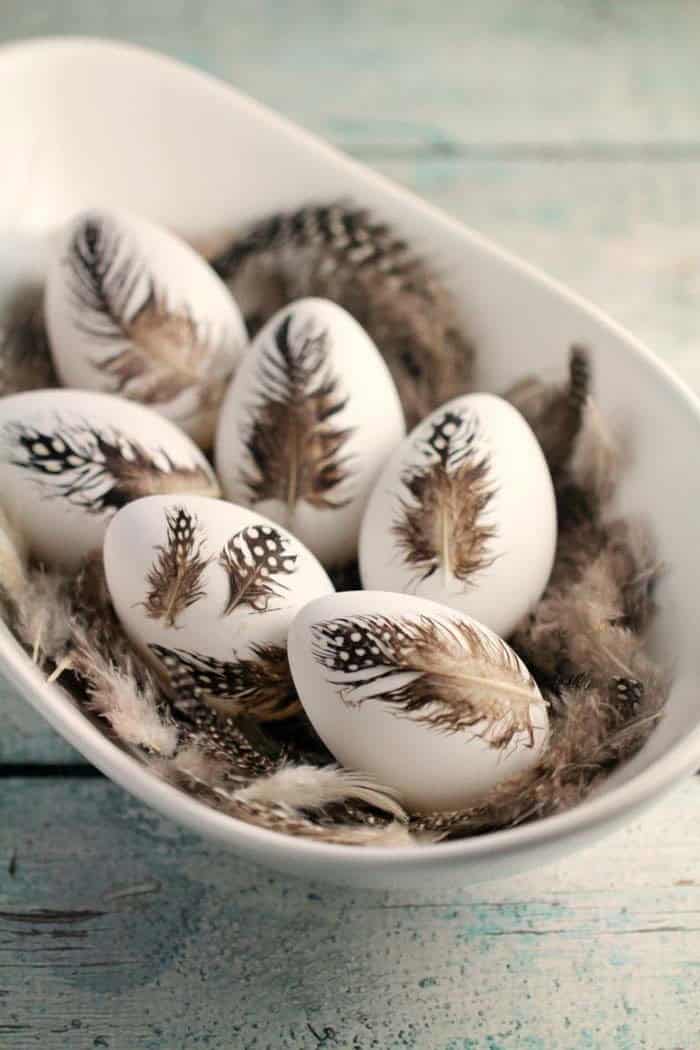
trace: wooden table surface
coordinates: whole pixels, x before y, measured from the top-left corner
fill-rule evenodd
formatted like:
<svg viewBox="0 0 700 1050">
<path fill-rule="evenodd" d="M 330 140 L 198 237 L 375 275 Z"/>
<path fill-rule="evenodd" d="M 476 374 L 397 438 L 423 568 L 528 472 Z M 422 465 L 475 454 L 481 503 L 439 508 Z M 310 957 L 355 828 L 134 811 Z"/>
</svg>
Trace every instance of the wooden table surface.
<svg viewBox="0 0 700 1050">
<path fill-rule="evenodd" d="M 369 893 L 296 882 L 244 864 L 157 816 L 84 765 L 82 759 L 4 686 L 0 698 L 0 1048 L 136 1050 L 314 1048 L 452 1050 L 695 1050 L 700 1044 L 700 779 L 690 780 L 642 820 L 590 851 L 517 879 L 455 892 Z M 700 392 L 700 7 L 691 0 L 592 0 L 391 2 L 387 0 L 145 0 L 117 3 L 107 0 L 0 0 L 0 40 L 56 33 L 110 35 L 156 47 L 220 75 L 388 174 L 580 291 L 638 335 Z"/>
</svg>

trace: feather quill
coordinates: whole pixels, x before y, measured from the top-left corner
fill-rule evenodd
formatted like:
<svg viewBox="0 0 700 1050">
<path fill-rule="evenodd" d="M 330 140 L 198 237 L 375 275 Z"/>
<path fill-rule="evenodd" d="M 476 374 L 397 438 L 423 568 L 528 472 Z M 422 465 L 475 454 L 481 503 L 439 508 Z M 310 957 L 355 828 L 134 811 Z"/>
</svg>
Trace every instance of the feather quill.
<svg viewBox="0 0 700 1050">
<path fill-rule="evenodd" d="M 410 427 L 448 399 L 467 391 L 471 378 L 473 351 L 460 326 L 453 298 L 434 272 L 389 226 L 372 218 L 367 211 L 344 204 L 311 205 L 294 212 L 276 214 L 252 226 L 212 261 L 215 269 L 229 283 L 238 301 L 243 303 L 250 326 L 260 325 L 282 306 L 304 296 L 321 296 L 337 302 L 354 315 L 384 356 L 398 389 Z"/>
<path fill-rule="evenodd" d="M 285 648 L 273 645 L 255 645 L 251 647 L 252 656 L 238 660 L 223 661 L 194 652 L 151 644 L 150 649 L 160 662 L 169 689 L 177 697 L 191 696 L 226 716 L 247 715 L 261 721 L 269 721 L 288 717 L 298 712 L 300 708 L 292 680 Z"/>
<path fill-rule="evenodd" d="M 203 555 L 204 541 L 201 527 L 196 516 L 182 506 L 177 506 L 165 511 L 167 531 L 166 542 L 157 548 L 157 557 L 147 574 L 148 592 L 144 605 L 147 617 L 157 620 L 162 619 L 166 626 L 175 627 L 180 616 L 206 594 L 202 581 L 202 576 L 210 560 Z"/>
<path fill-rule="evenodd" d="M 66 499 L 91 513 L 99 514 L 119 509 L 131 500 L 159 493 L 191 492 L 204 495 L 219 496 L 219 489 L 211 474 L 199 465 L 178 464 L 164 449 L 149 452 L 137 442 L 127 438 L 115 429 L 100 428 L 87 424 L 62 423 L 59 418 L 51 429 L 40 429 L 20 422 L 7 424 L 4 430 L 5 443 L 9 450 L 9 461 L 14 465 L 29 472 L 48 495 Z"/>
<path fill-rule="evenodd" d="M 227 332 L 215 339 L 205 326 L 197 324 L 187 306 L 173 307 L 168 302 L 138 250 L 109 217 L 95 214 L 87 216 L 73 235 L 66 258 L 70 284 L 76 308 L 76 325 L 96 342 L 115 349 L 94 359 L 93 366 L 114 380 L 112 391 L 148 404 L 162 404 L 172 401 L 185 391 L 196 390 L 200 409 L 218 404 L 231 371 L 226 352 Z"/>
<path fill-rule="evenodd" d="M 297 570 L 297 556 L 290 551 L 288 540 L 275 528 L 262 524 L 247 527 L 234 534 L 221 551 L 218 563 L 225 569 L 229 583 L 229 595 L 223 614 L 228 615 L 238 608 L 248 607 L 251 611 L 263 613 L 269 611 L 271 602 L 289 588 L 282 578 L 291 575 Z"/>
<path fill-rule="evenodd" d="M 353 430 L 336 425 L 336 418 L 348 402 L 340 390 L 340 383 L 328 364 L 328 335 L 326 331 L 314 332 L 307 326 L 295 328 L 292 310 L 278 324 L 271 339 L 261 350 L 258 375 L 262 396 L 254 408 L 252 421 L 246 429 L 245 441 L 251 466 L 242 470 L 242 482 L 251 501 L 278 500 L 286 507 L 290 526 L 298 503 L 304 502 L 318 509 L 333 509 L 345 505 L 349 497 L 344 486 L 351 474 L 345 448 Z"/>
<path fill-rule="evenodd" d="M 357 705 L 376 700 L 391 706 L 403 716 L 411 717 L 438 731 L 451 733 L 470 728 L 495 749 L 506 748 L 519 733 L 527 736 L 531 747 L 535 741 L 531 707 L 542 701 L 536 686 L 527 669 L 503 641 L 480 631 L 467 621 L 457 619 L 443 622 L 425 615 L 416 620 L 371 614 L 322 622 L 312 626 L 312 651 L 317 661 L 333 675 L 328 681 L 337 687 L 345 703 Z"/>
<path fill-rule="evenodd" d="M 489 544 L 496 534 L 495 526 L 485 521 L 484 515 L 496 491 L 489 479 L 489 458 L 480 450 L 478 424 L 472 413 L 450 411 L 442 413 L 432 426 L 429 436 L 419 443 L 424 463 L 404 471 L 401 480 L 407 494 L 400 497 L 398 513 L 392 528 L 404 560 L 416 573 L 422 582 L 440 569 L 446 582 L 452 577 L 465 582 L 476 572 L 490 564 Z"/>
</svg>

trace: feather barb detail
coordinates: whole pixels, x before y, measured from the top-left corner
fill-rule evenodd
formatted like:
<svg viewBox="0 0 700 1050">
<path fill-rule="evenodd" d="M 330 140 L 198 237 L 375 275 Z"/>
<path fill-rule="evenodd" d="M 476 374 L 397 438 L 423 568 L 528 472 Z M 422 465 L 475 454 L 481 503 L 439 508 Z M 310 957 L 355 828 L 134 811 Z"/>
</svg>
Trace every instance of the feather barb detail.
<svg viewBox="0 0 700 1050">
<path fill-rule="evenodd" d="M 392 530 L 405 563 L 413 569 L 421 582 L 441 569 L 446 583 L 453 577 L 460 581 L 467 581 L 471 575 L 491 564 L 489 545 L 496 534 L 494 526 L 484 521 L 484 515 L 496 491 L 489 478 L 488 457 L 480 451 L 478 421 L 472 413 L 449 410 L 439 415 L 431 425 L 430 433 L 417 444 L 424 462 L 404 471 L 401 480 L 407 494 L 401 497 Z"/>
<path fill-rule="evenodd" d="M 175 627 L 177 618 L 206 594 L 202 582 L 202 576 L 210 560 L 203 555 L 204 544 L 201 527 L 197 518 L 184 507 L 178 506 L 166 511 L 167 536 L 165 543 L 157 547 L 157 558 L 147 573 L 148 593 L 144 604 L 147 617 L 157 620 L 162 619 L 167 627 Z"/>
<path fill-rule="evenodd" d="M 536 685 L 523 663 L 503 641 L 478 629 L 466 620 L 443 621 L 424 615 L 415 620 L 374 614 L 321 622 L 312 627 L 312 649 L 315 659 L 333 675 L 328 681 L 339 688 L 345 702 L 357 705 L 376 700 L 393 707 L 397 712 L 442 732 L 457 732 L 472 727 L 492 747 L 503 750 L 520 734 L 526 734 L 530 746 L 534 745 L 533 705 L 543 703 Z"/>
</svg>

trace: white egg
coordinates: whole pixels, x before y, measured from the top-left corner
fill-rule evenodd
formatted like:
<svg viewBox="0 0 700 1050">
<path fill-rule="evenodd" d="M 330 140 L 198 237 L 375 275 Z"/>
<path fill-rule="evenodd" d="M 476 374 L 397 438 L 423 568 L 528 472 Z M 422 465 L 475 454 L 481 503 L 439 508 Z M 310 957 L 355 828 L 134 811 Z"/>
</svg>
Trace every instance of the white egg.
<svg viewBox="0 0 700 1050">
<path fill-rule="evenodd" d="M 286 638 L 293 616 L 304 603 L 334 590 L 319 561 L 291 534 L 255 511 L 208 498 L 155 496 L 131 504 L 118 513 L 106 532 L 103 554 L 107 584 L 116 613 L 132 642 L 158 671 L 168 691 L 176 698 L 200 700 L 230 715 L 245 711 L 261 719 L 285 716 L 296 706 L 286 653 Z"/>
<path fill-rule="evenodd" d="M 410 809 L 422 811 L 459 809 L 482 799 L 495 785 L 535 765 L 548 742 L 547 707 L 525 665 L 497 635 L 468 617 L 435 602 L 394 593 L 356 591 L 329 596 L 310 603 L 296 617 L 289 632 L 288 649 L 293 678 L 307 715 L 325 744 L 344 766 L 368 773 L 399 792 L 401 801 Z"/>
<path fill-rule="evenodd" d="M 340 565 L 354 558 L 362 515 L 374 481 L 387 459 L 406 434 L 401 405 L 391 375 L 372 341 L 349 313 L 329 300 L 309 298 L 294 302 L 274 315 L 253 341 L 226 395 L 217 430 L 216 465 L 226 497 L 243 505 L 253 506 L 290 529 L 328 566 Z"/>
<path fill-rule="evenodd" d="M 149 409 L 115 396 L 81 391 L 48 389 L 0 398 L 0 503 L 25 537 L 30 552 L 44 563 L 75 566 L 86 553 L 102 544 L 105 529 L 114 512 L 129 501 L 154 493 L 183 492 L 218 495 L 218 485 L 210 466 L 195 444 L 177 427 Z"/>
<path fill-rule="evenodd" d="M 461 396 L 440 407 L 411 432 L 387 463 L 371 495 L 362 524 L 359 551 L 361 577 L 364 588 L 405 592 L 439 601 L 466 613 L 506 637 L 541 597 L 553 565 L 557 532 L 555 499 L 550 473 L 538 442 L 522 415 L 503 399 L 486 393 Z"/>
<path fill-rule="evenodd" d="M 205 448 L 212 441 L 217 412 L 229 379 L 240 358 L 247 339 L 241 312 L 224 284 L 203 259 L 175 235 L 129 213 L 95 210 L 79 214 L 64 230 L 48 269 L 45 306 L 47 330 L 56 368 L 63 385 L 119 394 L 150 406 L 178 424 Z"/>
</svg>

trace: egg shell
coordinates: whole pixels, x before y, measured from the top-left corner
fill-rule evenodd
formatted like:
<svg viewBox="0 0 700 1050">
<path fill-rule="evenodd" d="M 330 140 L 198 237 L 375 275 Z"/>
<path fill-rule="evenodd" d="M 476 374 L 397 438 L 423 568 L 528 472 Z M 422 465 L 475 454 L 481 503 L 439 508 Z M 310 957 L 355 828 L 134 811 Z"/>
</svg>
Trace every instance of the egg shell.
<svg viewBox="0 0 700 1050">
<path fill-rule="evenodd" d="M 524 664 L 501 639 L 475 621 L 438 603 L 395 593 L 356 591 L 320 598 L 301 609 L 289 632 L 288 651 L 293 677 L 307 715 L 327 747 L 344 766 L 367 773 L 399 792 L 401 801 L 411 810 L 424 811 L 460 809 L 481 799 L 496 785 L 536 764 L 548 740 L 548 717 L 545 703 Z M 453 712 L 468 711 L 470 690 L 481 689 L 489 704 L 504 662 L 510 668 L 507 684 L 525 685 L 525 703 L 512 688 L 499 694 L 515 713 L 514 718 L 528 718 L 533 733 L 519 727 L 499 746 L 491 745 L 507 723 L 479 720 L 470 727 L 462 723 L 455 727 Z M 401 632 L 410 634 L 416 626 L 428 628 L 429 680 L 410 670 L 411 656 L 401 642 Z M 457 651 L 459 668 L 477 673 L 473 680 L 459 679 L 460 698 L 448 706 L 440 703 L 440 672 L 445 673 L 444 688 L 455 690 L 455 661 L 445 664 L 444 640 Z M 390 691 L 416 683 L 426 685 L 437 699 L 410 711 L 410 690 L 401 702 L 391 700 Z M 397 657 L 390 664 L 382 647 L 392 644 L 398 640 Z M 472 654 L 481 646 L 481 662 L 475 666 Z M 461 626 L 475 643 L 454 632 Z M 484 670 L 484 653 L 489 660 L 489 675 Z"/>
<path fill-rule="evenodd" d="M 103 555 L 107 583 L 116 613 L 133 644 L 161 674 L 174 695 L 178 690 L 167 665 L 170 660 L 177 675 L 195 661 L 200 675 L 191 689 L 186 690 L 189 699 L 198 697 L 197 686 L 217 681 L 224 668 L 205 667 L 201 659 L 225 662 L 231 667 L 239 661 L 257 659 L 256 646 L 286 647 L 288 629 L 298 609 L 313 598 L 333 592 L 333 586 L 321 564 L 295 537 L 257 512 L 210 498 L 157 496 L 143 499 L 124 508 L 115 517 L 106 532 Z M 162 573 L 163 561 L 178 543 L 201 567 L 182 588 L 172 585 L 171 565 Z M 226 546 L 235 556 L 236 601 L 232 574 L 221 561 Z M 166 652 L 155 653 L 151 646 L 161 646 Z"/>
<path fill-rule="evenodd" d="M 46 324 L 54 362 L 61 382 L 67 386 L 119 394 L 147 404 L 182 427 L 199 444 L 208 448 L 213 438 L 216 416 L 227 383 L 248 341 L 244 322 L 234 298 L 210 266 L 180 238 L 138 216 L 120 211 L 90 210 L 75 217 L 62 232 L 48 268 L 45 301 Z"/>
<path fill-rule="evenodd" d="M 254 506 L 295 533 L 327 566 L 339 566 L 355 557 L 361 519 L 371 488 L 386 460 L 405 435 L 403 412 L 393 380 L 374 343 L 349 313 L 331 301 L 309 297 L 295 302 L 276 313 L 254 339 L 229 389 L 219 419 L 216 442 L 216 465 L 226 497 L 236 502 Z"/>
<path fill-rule="evenodd" d="M 365 588 L 404 592 L 439 601 L 464 612 L 506 637 L 539 600 L 552 571 L 557 533 L 555 498 L 550 474 L 539 443 L 521 414 L 502 398 L 482 393 L 459 397 L 440 407 L 416 427 L 389 459 L 371 494 L 362 524 L 359 546 L 360 577 Z"/>
<path fill-rule="evenodd" d="M 219 486 L 204 455 L 180 429 L 151 410 L 116 396 L 83 391 L 47 389 L 0 398 L 0 502 L 17 528 L 22 532 L 32 555 L 50 565 L 76 566 L 88 552 L 101 546 L 106 526 L 118 507 L 141 496 L 163 491 L 192 491 L 217 496 Z"/>
</svg>

